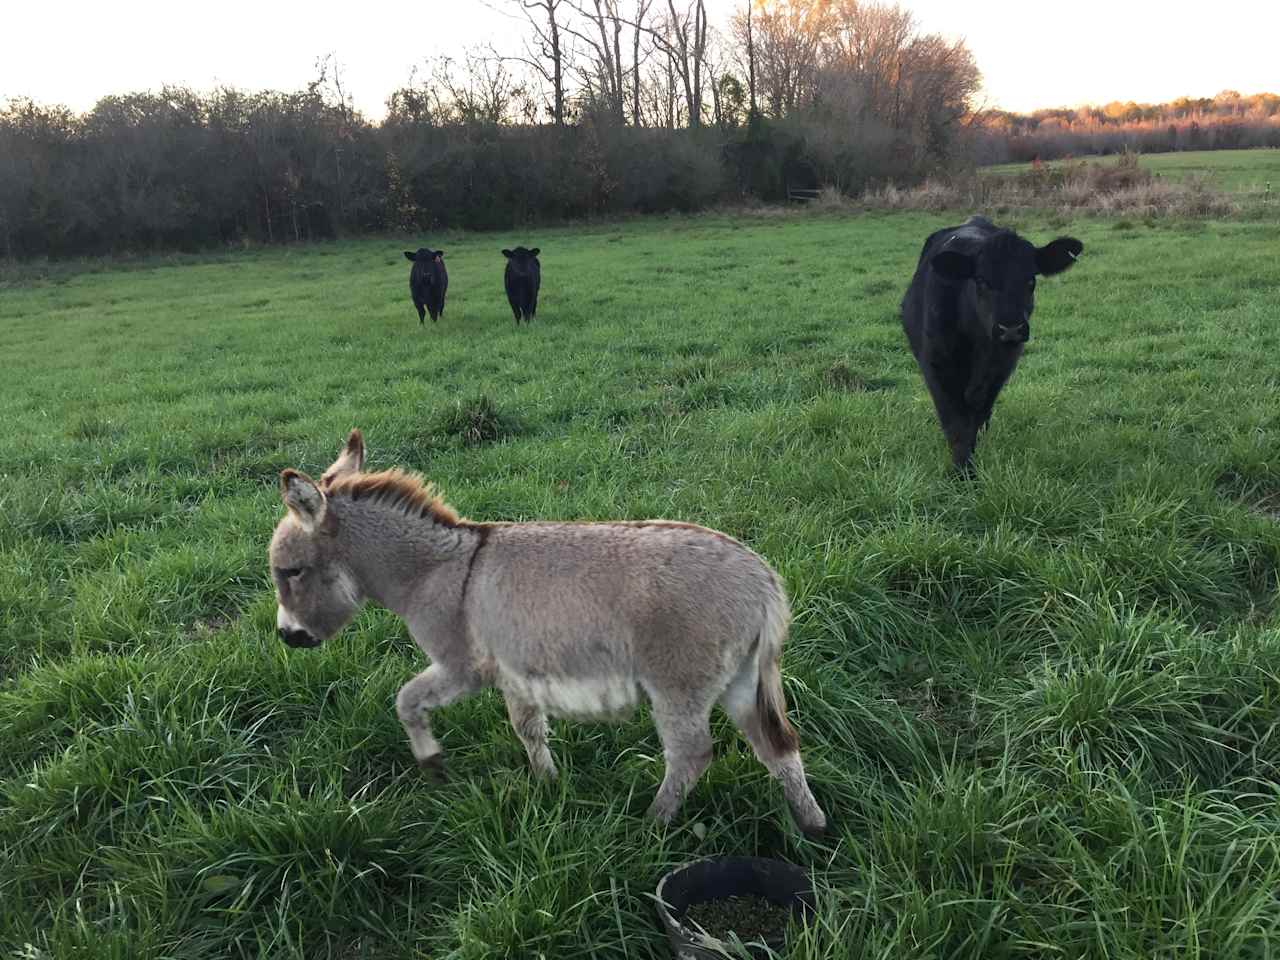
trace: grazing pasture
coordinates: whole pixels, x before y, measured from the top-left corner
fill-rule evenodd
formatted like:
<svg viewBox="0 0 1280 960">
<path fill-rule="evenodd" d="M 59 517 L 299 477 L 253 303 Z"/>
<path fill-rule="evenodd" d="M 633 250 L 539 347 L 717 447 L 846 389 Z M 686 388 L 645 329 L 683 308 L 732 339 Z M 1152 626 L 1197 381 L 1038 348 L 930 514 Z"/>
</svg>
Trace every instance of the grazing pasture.
<svg viewBox="0 0 1280 960">
<path fill-rule="evenodd" d="M 1041 297 L 1032 338 L 978 452 L 974 483 L 947 475 L 943 440 L 896 314 L 926 235 L 974 211 L 937 214 L 662 219 L 537 233 L 547 271 L 537 324 L 515 326 L 502 292 L 502 235 L 405 237 L 161 261 L 9 271 L 0 294 L 0 905 L 0 949 L 24 957 L 644 958 L 669 956 L 648 896 L 665 868 L 708 853 L 780 855 L 810 867 L 821 888 L 819 917 L 790 951 L 794 958 L 1267 956 L 1280 934 L 1280 521 L 1280 228 L 1273 222 L 998 219 L 1029 237 L 1078 236 L 1087 253 Z M 371 609 L 319 650 L 289 650 L 278 638 L 265 549 L 280 515 L 279 470 L 324 470 L 351 426 L 365 430 L 372 469 L 422 468 L 463 514 L 481 520 L 663 517 L 706 524 L 744 540 L 785 578 L 796 620 L 783 657 L 784 689 L 829 834 L 810 843 L 787 816 L 783 794 L 724 716 L 714 715 L 715 759 L 669 828 L 643 817 L 662 775 L 661 745 L 643 711 L 623 724 L 553 722 L 557 782 L 534 780 L 499 696 L 489 691 L 432 714 L 452 779 L 436 785 L 417 770 L 394 709 L 395 692 L 423 663 L 398 618 Z M 439 323 L 420 328 L 406 302 L 403 249 L 424 244 L 449 252 L 449 309 Z"/>
<path fill-rule="evenodd" d="M 1249 193 L 1262 191 L 1269 181 L 1272 185 L 1272 193 L 1280 196 L 1280 149 L 1251 149 L 1240 150 L 1192 151 L 1142 155 L 1139 159 L 1141 165 L 1164 177 L 1179 179 L 1195 176 L 1203 178 L 1219 189 L 1234 193 Z M 982 168 L 984 172 L 1003 174 L 1021 173 L 1031 169 L 1031 164 L 1023 163 L 994 165 Z M 1114 158 L 1086 157 L 1080 159 L 1095 163 L 1114 163 Z M 1079 159 L 1046 162 L 1047 167 L 1079 162 Z"/>
</svg>

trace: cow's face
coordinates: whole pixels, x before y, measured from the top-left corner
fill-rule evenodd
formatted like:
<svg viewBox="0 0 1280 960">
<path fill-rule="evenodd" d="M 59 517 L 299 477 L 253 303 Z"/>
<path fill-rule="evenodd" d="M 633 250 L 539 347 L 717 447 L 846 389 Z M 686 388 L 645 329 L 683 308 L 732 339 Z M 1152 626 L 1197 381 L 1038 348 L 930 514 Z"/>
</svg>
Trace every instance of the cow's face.
<svg viewBox="0 0 1280 960">
<path fill-rule="evenodd" d="M 404 251 L 405 258 L 416 264 L 420 263 L 425 266 L 420 272 L 422 281 L 429 287 L 437 284 L 439 278 L 436 270 L 432 268 L 434 263 L 443 263 L 443 250 L 433 250 L 426 248 L 421 248 L 415 252 Z"/>
<path fill-rule="evenodd" d="M 516 276 L 532 276 L 539 267 L 539 262 L 537 258 L 540 252 L 540 248 L 527 249 L 523 247 L 518 247 L 513 250 L 507 249 L 502 250 L 503 255 L 507 258 L 509 270 Z"/>
<path fill-rule="evenodd" d="M 933 257 L 932 266 L 948 281 L 962 285 L 961 296 L 966 299 L 986 336 L 998 343 L 1013 345 L 1025 343 L 1030 337 L 1029 320 L 1034 308 L 1034 296 L 1037 275 L 1051 276 L 1070 268 L 1083 249 L 1083 243 L 1073 238 L 1060 238 L 1039 249 L 1017 236 L 1007 235 L 985 243 L 973 254 L 944 250 Z"/>
</svg>

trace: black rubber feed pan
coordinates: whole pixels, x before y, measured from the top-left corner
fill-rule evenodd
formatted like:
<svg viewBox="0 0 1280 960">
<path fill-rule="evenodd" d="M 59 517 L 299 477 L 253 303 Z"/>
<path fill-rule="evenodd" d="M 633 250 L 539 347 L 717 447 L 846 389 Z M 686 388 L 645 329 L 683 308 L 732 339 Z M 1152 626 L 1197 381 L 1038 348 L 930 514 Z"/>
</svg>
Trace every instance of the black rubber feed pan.
<svg viewBox="0 0 1280 960">
<path fill-rule="evenodd" d="M 800 917 L 814 910 L 814 892 L 811 880 L 803 869 L 785 861 L 752 857 L 716 857 L 695 862 L 673 870 L 661 879 L 656 890 L 658 916 L 670 940 L 676 960 L 721 960 L 727 955 L 728 943 L 700 935 L 695 928 L 684 926 L 681 921 L 690 906 L 734 896 L 754 896 L 791 909 L 793 916 Z M 780 932 L 776 937 L 764 940 L 774 950 L 781 950 L 784 945 Z M 758 947 L 750 947 L 749 951 L 753 957 L 768 957 L 767 953 Z"/>
</svg>

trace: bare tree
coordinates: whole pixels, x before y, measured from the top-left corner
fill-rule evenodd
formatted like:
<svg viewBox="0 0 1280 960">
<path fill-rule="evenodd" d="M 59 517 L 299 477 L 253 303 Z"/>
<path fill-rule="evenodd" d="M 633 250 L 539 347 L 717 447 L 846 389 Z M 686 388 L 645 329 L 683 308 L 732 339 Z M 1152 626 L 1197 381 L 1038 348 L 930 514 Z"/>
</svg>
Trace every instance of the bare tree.
<svg viewBox="0 0 1280 960">
<path fill-rule="evenodd" d="M 752 29 L 753 53 L 760 96 L 773 116 L 778 119 L 812 100 L 816 75 L 829 23 L 827 0 L 776 0 L 759 10 Z"/>
<path fill-rule="evenodd" d="M 564 18 L 561 6 L 568 6 L 567 0 L 507 0 L 508 4 L 516 6 L 532 30 L 532 37 L 525 40 L 524 56 L 513 56 L 503 58 L 524 64 L 536 72 L 551 87 L 552 95 L 551 113 L 555 126 L 564 126 L 566 119 L 566 94 L 565 79 L 569 56 L 562 30 Z"/>
<path fill-rule="evenodd" d="M 712 96 L 712 120 L 719 129 L 735 128 L 743 117 L 746 94 L 740 81 L 730 69 L 733 61 L 732 52 L 722 36 L 717 32 L 713 32 L 707 48 L 706 65 L 707 84 Z"/>
<path fill-rule="evenodd" d="M 828 63 L 835 68 L 847 70 L 858 77 L 863 87 L 865 111 L 898 129 L 901 123 L 905 52 L 918 28 L 913 15 L 895 4 L 867 3 L 856 0 L 842 0 L 833 9 L 833 21 L 828 40 Z"/>
<path fill-rule="evenodd" d="M 533 109 L 527 90 L 507 69 L 506 60 L 491 49 L 474 48 L 465 51 L 461 64 L 449 57 L 438 58 L 434 63 L 431 76 L 433 87 L 436 91 L 437 110 L 446 121 L 467 123 L 505 123 L 516 117 L 528 119 Z"/>
<path fill-rule="evenodd" d="M 729 22 L 729 34 L 734 45 L 738 63 L 747 78 L 748 107 L 752 115 L 757 114 L 756 78 L 757 80 L 754 20 L 754 8 L 759 0 L 745 0 L 745 10 L 734 13 Z"/>
<path fill-rule="evenodd" d="M 676 0 L 667 0 L 667 16 L 657 25 L 645 26 L 639 21 L 632 21 L 631 25 L 651 37 L 657 49 L 665 55 L 670 79 L 669 87 L 674 88 L 677 78 L 683 90 L 688 123 L 691 128 L 701 127 L 703 88 L 707 42 L 708 21 L 704 0 L 691 0 L 683 10 L 677 10 Z M 667 109 L 668 125 L 674 124 L 674 108 Z"/>
<path fill-rule="evenodd" d="M 632 89 L 633 124 L 637 127 L 642 126 L 641 75 L 642 60 L 641 55 L 641 37 L 645 30 L 645 21 L 651 7 L 653 0 L 636 0 L 635 20 L 631 24 L 633 31 Z"/>
<path fill-rule="evenodd" d="M 618 13 L 617 0 L 590 0 L 590 8 L 583 2 L 570 4 L 587 22 L 585 32 L 567 24 L 564 29 L 582 41 L 589 52 L 589 59 L 579 69 L 584 83 L 593 100 L 597 100 L 611 119 L 620 124 L 625 122 L 625 102 L 624 69 L 621 51 L 621 36 L 623 23 Z"/>
</svg>

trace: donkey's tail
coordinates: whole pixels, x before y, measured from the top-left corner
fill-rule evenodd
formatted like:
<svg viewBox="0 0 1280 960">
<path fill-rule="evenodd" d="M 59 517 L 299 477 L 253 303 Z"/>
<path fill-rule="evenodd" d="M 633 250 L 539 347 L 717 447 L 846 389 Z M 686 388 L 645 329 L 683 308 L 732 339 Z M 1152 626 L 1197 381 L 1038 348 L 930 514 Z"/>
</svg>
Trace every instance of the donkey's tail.
<svg viewBox="0 0 1280 960">
<path fill-rule="evenodd" d="M 764 623 L 761 629 L 758 653 L 758 682 L 756 695 L 757 711 L 764 735 L 779 754 L 790 754 L 798 751 L 799 742 L 797 733 L 786 717 L 786 704 L 779 664 L 782 644 L 787 635 L 790 621 L 790 610 L 783 587 L 775 577 L 773 594 L 766 601 Z"/>
</svg>

